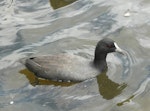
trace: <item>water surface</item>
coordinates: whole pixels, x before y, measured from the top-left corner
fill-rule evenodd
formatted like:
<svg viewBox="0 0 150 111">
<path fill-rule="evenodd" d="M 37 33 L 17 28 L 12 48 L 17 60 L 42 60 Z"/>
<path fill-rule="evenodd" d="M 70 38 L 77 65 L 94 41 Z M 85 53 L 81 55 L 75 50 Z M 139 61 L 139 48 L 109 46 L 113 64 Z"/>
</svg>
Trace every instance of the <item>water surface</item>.
<svg viewBox="0 0 150 111">
<path fill-rule="evenodd" d="M 51 6 L 49 0 L 36 0 L 32 1 L 16 0 L 11 1 L 1 0 L 0 3 L 0 76 L 0 111 L 30 111 L 28 110 L 37 111 L 80 111 L 96 111 L 100 110 L 105 111 L 125 111 L 129 110 L 136 111 L 149 111 L 150 107 L 149 105 L 150 101 L 150 88 L 149 84 L 150 78 L 150 36 L 150 17 L 150 2 L 147 0 L 128 0 L 124 1 L 112 0 L 107 1 L 105 0 L 79 0 L 69 5 L 54 10 Z M 46 80 L 40 80 L 39 85 L 34 85 L 35 76 L 26 69 L 19 61 L 21 58 L 37 55 L 41 55 L 63 53 L 69 53 L 79 55 L 90 59 L 93 58 L 95 45 L 99 40 L 106 37 L 111 38 L 117 42 L 121 48 L 127 52 L 127 56 L 121 56 L 115 53 L 108 55 L 107 59 L 108 63 L 108 70 L 97 77 L 77 84 L 59 83 Z"/>
</svg>

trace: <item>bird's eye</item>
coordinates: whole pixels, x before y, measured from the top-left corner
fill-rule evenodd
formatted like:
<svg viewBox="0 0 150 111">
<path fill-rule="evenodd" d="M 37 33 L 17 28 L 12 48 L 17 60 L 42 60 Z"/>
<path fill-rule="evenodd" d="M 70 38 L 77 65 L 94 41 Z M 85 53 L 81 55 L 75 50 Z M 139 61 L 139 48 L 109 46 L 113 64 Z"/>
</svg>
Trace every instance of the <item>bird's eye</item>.
<svg viewBox="0 0 150 111">
<path fill-rule="evenodd" d="M 112 44 L 107 44 L 106 46 L 109 48 L 111 48 L 116 47 Z"/>
</svg>

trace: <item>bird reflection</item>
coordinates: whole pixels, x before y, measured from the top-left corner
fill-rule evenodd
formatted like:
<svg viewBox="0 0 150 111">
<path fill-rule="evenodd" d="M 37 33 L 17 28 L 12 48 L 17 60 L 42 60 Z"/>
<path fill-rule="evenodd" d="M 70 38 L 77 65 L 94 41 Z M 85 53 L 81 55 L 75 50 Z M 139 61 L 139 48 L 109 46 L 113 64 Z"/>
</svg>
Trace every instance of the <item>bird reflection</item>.
<svg viewBox="0 0 150 111">
<path fill-rule="evenodd" d="M 103 97 L 103 98 L 108 100 L 111 99 L 112 99 L 118 95 L 121 94 L 122 90 L 128 85 L 124 83 L 122 84 L 116 83 L 109 79 L 107 75 L 106 74 L 107 71 L 106 71 L 97 76 L 97 80 L 99 91 L 99 92 Z M 76 82 L 61 82 L 55 81 L 44 79 L 37 78 L 34 74 L 27 69 L 24 69 L 20 71 L 20 73 L 25 75 L 29 81 L 32 86 L 39 85 L 51 85 L 60 86 L 67 87 L 75 84 L 78 82 L 74 83 Z"/>
<path fill-rule="evenodd" d="M 73 85 L 77 83 L 78 82 L 63 82 L 55 81 L 44 79 L 39 78 L 37 77 L 31 72 L 27 69 L 22 69 L 24 70 L 19 71 L 20 73 L 25 75 L 29 81 L 32 86 L 41 85 L 50 85 L 61 86 L 65 87 Z"/>
<path fill-rule="evenodd" d="M 124 83 L 122 84 L 116 83 L 109 79 L 107 75 L 106 74 L 107 71 L 104 72 L 97 76 L 97 81 L 99 89 L 100 94 L 104 97 L 103 98 L 108 100 L 112 99 L 118 95 L 121 94 L 122 90 L 128 85 Z"/>
</svg>

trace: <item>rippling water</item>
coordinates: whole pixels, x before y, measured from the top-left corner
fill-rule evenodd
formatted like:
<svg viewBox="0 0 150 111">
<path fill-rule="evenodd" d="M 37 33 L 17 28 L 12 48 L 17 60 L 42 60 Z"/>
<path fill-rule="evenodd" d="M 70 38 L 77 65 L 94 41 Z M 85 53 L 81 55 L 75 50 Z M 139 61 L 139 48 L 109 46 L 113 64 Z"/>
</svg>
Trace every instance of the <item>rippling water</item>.
<svg viewBox="0 0 150 111">
<path fill-rule="evenodd" d="M 0 3 L 0 77 L 0 111 L 27 111 L 31 110 L 34 111 L 77 111 L 81 110 L 85 111 L 96 111 L 100 110 L 107 111 L 125 111 L 129 110 L 136 111 L 149 111 L 150 107 L 149 105 L 150 101 L 150 84 L 149 86 L 150 78 L 150 36 L 150 2 L 147 0 L 128 0 L 124 1 L 114 0 L 79 0 L 67 6 L 54 10 L 50 5 L 49 0 L 1 0 Z M 109 69 L 98 77 L 77 84 L 59 83 L 45 80 L 40 80 L 40 85 L 33 86 L 34 76 L 24 68 L 25 67 L 18 61 L 23 58 L 34 55 L 40 55 L 60 53 L 65 52 L 79 55 L 88 58 L 92 58 L 95 45 L 98 41 L 105 37 L 109 37 L 113 39 L 127 52 L 127 56 L 122 56 L 115 54 L 110 54 L 107 58 Z"/>
</svg>

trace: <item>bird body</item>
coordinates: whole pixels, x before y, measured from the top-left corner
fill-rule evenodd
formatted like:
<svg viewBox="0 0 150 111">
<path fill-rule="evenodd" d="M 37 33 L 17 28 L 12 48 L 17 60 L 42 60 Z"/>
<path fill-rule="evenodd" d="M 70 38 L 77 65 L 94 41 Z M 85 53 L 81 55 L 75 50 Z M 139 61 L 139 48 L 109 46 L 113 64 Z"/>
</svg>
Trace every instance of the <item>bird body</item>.
<svg viewBox="0 0 150 111">
<path fill-rule="evenodd" d="M 117 52 L 121 53 L 123 52 L 113 40 L 106 38 L 103 39 L 97 43 L 97 45 L 95 49 L 95 55 L 93 60 L 90 60 L 77 55 L 67 54 L 59 54 L 55 55 L 39 56 L 35 57 L 27 58 L 25 62 L 25 66 L 37 76 L 42 78 L 54 80 L 73 81 L 82 81 L 95 77 L 101 73 L 103 71 L 107 69 L 107 65 L 106 58 L 107 54 L 113 52 Z"/>
<path fill-rule="evenodd" d="M 83 81 L 83 80 L 91 78 L 97 76 L 100 72 L 99 70 L 94 67 L 92 60 L 89 60 L 80 56 L 69 54 L 60 54 L 56 55 L 40 56 L 30 59 L 32 58 L 27 59 L 25 64 L 28 69 L 35 73 L 36 76 L 47 79 L 55 80 L 59 80 L 68 81 L 68 80 L 73 81 Z M 92 69 L 94 68 L 95 70 Z"/>
</svg>

